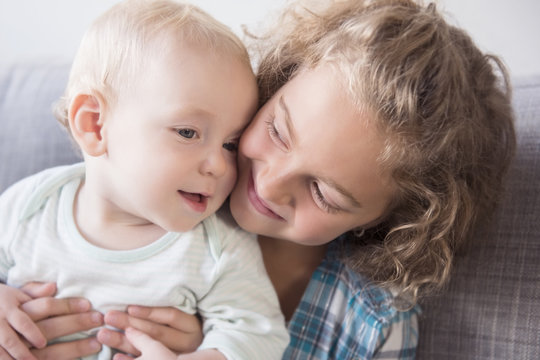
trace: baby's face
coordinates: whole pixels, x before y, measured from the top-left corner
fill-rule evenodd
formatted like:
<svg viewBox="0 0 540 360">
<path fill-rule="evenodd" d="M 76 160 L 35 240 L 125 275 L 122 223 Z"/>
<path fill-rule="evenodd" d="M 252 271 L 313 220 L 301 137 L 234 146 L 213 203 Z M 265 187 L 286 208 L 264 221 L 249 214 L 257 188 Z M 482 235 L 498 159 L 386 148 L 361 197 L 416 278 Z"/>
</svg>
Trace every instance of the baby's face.
<svg viewBox="0 0 540 360">
<path fill-rule="evenodd" d="M 215 54 L 202 45 L 180 45 L 166 53 L 148 55 L 156 58 L 141 73 L 139 78 L 122 93 L 117 103 L 108 114 L 106 132 L 108 147 L 107 155 L 110 165 L 109 191 L 116 206 L 127 215 L 153 223 L 169 231 L 187 231 L 214 212 L 222 205 L 234 186 L 237 174 L 236 164 L 238 139 L 256 109 L 257 97 L 256 83 L 250 68 L 232 56 Z"/>
</svg>

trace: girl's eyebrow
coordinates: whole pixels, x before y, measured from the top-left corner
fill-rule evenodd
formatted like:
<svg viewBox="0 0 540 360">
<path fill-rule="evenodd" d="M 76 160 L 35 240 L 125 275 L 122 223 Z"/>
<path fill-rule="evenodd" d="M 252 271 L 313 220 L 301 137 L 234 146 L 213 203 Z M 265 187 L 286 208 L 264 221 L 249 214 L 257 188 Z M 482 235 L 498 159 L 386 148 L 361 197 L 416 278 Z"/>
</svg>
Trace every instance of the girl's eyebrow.
<svg viewBox="0 0 540 360">
<path fill-rule="evenodd" d="M 285 102 L 283 95 L 282 94 L 279 98 L 279 104 L 285 114 L 285 124 L 287 128 L 289 135 L 291 139 L 291 143 L 294 144 L 296 141 L 296 132 L 292 122 L 289 110 Z"/>
<path fill-rule="evenodd" d="M 320 180 L 338 192 L 342 195 L 350 202 L 353 207 L 358 208 L 362 208 L 362 204 L 357 200 L 355 198 L 350 192 L 340 185 L 338 184 L 334 181 L 328 178 L 324 177 L 318 177 Z"/>
</svg>

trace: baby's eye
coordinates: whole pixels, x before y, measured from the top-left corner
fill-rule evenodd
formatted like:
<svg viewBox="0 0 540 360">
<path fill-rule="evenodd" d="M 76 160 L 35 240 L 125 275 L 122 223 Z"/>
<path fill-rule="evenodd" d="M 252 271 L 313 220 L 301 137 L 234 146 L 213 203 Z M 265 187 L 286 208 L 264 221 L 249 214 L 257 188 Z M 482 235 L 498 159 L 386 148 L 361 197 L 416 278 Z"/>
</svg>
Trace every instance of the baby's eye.
<svg viewBox="0 0 540 360">
<path fill-rule="evenodd" d="M 197 132 L 195 130 L 191 129 L 187 129 L 183 128 L 184 129 L 177 129 L 177 133 L 181 136 L 188 139 L 191 139 L 196 136 Z"/>
<path fill-rule="evenodd" d="M 225 143 L 222 145 L 224 149 L 225 149 L 231 152 L 236 152 L 238 149 L 238 143 L 236 142 L 227 142 L 229 143 Z"/>
</svg>

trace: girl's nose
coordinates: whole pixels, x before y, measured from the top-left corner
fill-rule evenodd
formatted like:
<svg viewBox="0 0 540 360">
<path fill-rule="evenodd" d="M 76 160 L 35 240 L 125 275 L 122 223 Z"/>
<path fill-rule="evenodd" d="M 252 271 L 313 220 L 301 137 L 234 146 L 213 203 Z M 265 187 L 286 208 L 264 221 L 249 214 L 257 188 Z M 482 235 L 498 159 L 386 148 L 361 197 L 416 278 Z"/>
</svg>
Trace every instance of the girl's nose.
<svg viewBox="0 0 540 360">
<path fill-rule="evenodd" d="M 260 197 L 269 202 L 283 206 L 294 206 L 294 175 L 290 172 L 278 166 L 271 167 L 273 168 L 262 169 L 258 176 L 257 182 L 258 186 L 257 190 Z"/>
</svg>

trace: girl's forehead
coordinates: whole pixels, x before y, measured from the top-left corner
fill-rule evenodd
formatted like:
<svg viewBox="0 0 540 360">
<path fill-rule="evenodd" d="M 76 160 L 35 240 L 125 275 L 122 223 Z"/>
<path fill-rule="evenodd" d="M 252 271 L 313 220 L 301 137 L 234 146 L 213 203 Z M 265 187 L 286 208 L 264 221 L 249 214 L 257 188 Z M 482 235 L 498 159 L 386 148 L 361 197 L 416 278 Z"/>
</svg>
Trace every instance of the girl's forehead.
<svg viewBox="0 0 540 360">
<path fill-rule="evenodd" d="M 315 177 L 319 176 L 329 179 L 368 202 L 372 199 L 379 198 L 378 194 L 392 194 L 390 175 L 382 170 L 379 160 L 385 146 L 385 137 L 379 129 L 373 114 L 359 110 L 357 105 L 351 101 L 341 82 L 335 76 L 335 69 L 323 66 L 301 72 L 286 85 L 273 101 L 277 123 L 292 132 L 290 137 L 295 139 L 296 143 L 293 147 L 293 156 L 299 158 L 298 165 L 304 167 L 305 173 Z"/>
</svg>

